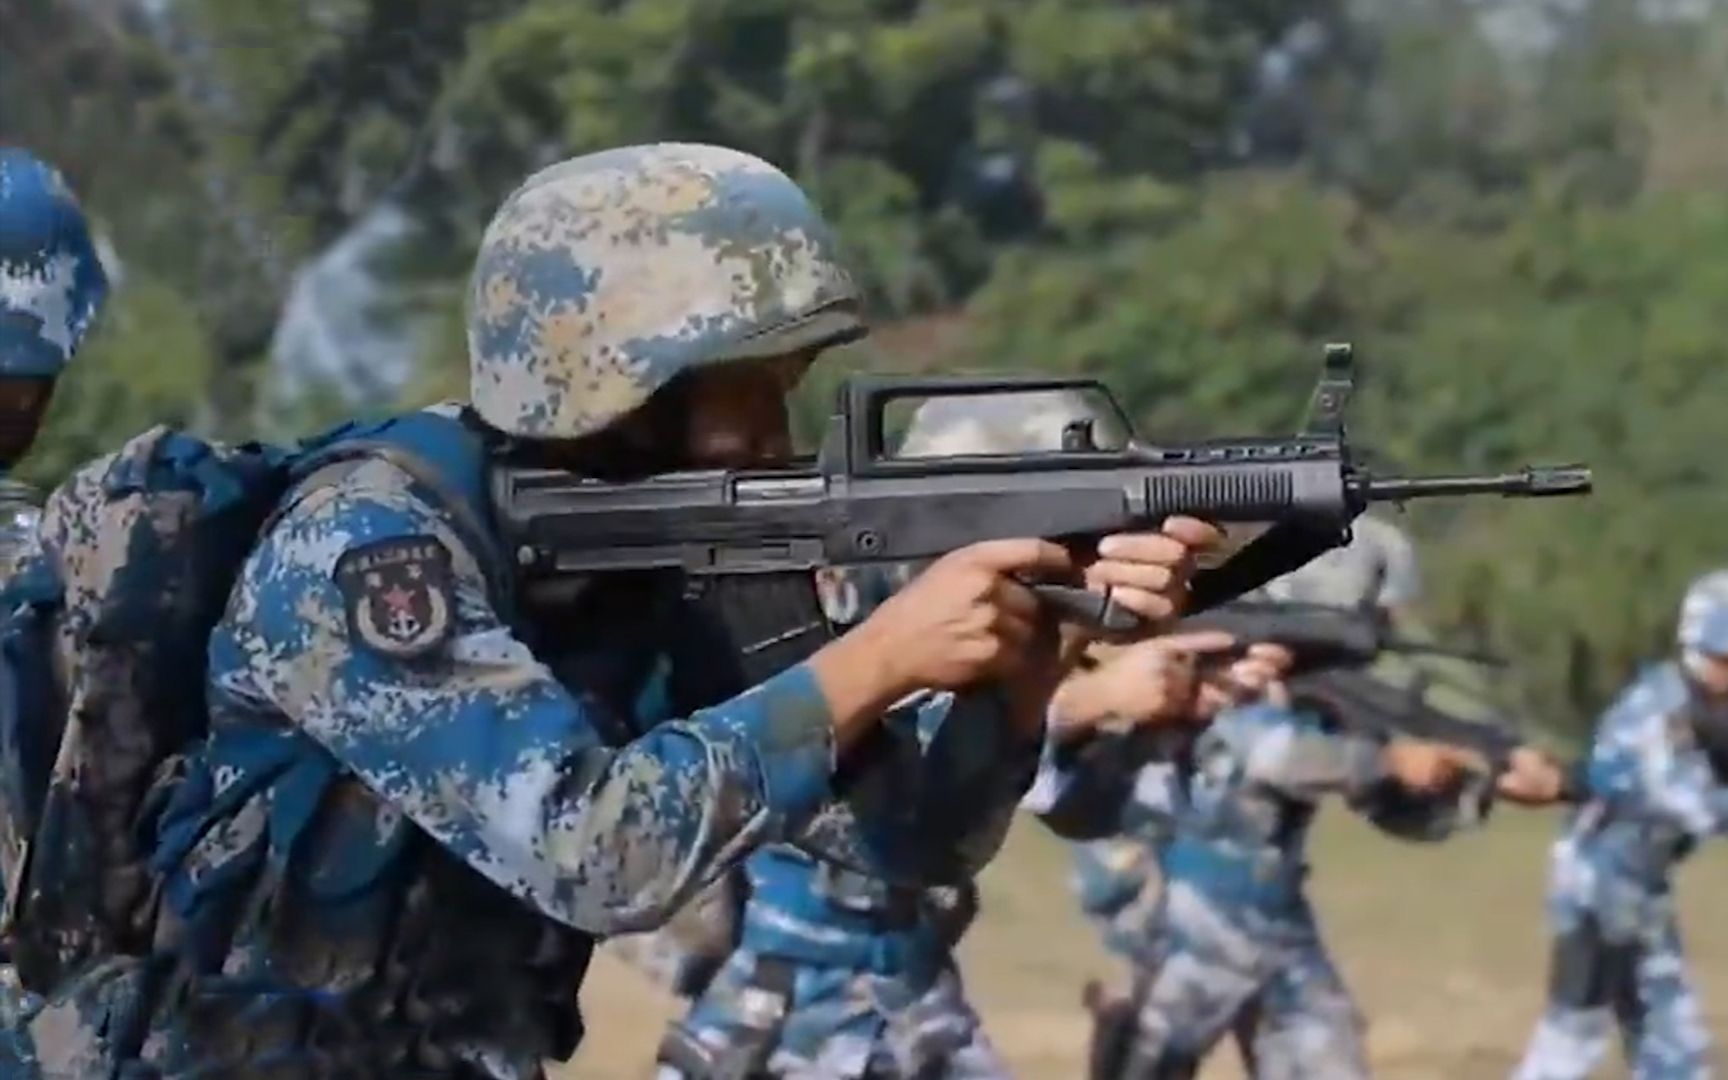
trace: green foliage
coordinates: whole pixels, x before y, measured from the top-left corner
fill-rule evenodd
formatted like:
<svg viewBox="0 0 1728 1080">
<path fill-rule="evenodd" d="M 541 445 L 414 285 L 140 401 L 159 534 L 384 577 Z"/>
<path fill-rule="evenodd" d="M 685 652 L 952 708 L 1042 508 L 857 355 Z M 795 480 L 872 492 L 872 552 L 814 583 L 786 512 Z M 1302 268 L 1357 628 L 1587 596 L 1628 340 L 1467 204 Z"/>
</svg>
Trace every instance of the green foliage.
<svg viewBox="0 0 1728 1080">
<path fill-rule="evenodd" d="M 1060 0 L 184 0 L 168 35 L 146 36 L 103 6 L 0 0 L 0 139 L 23 141 L 65 166 L 126 266 L 114 307 L 63 387 L 27 476 L 44 481 L 155 421 L 183 420 L 220 435 L 250 434 L 267 345 L 293 269 L 384 201 L 404 207 L 418 227 L 380 266 L 397 288 L 382 307 L 420 337 L 422 361 L 409 400 L 462 396 L 466 386 L 462 291 L 479 235 L 500 199 L 531 170 L 565 156 L 626 142 L 685 138 L 741 146 L 789 169 L 830 216 L 884 326 L 876 336 L 823 361 L 793 405 L 807 444 L 845 370 L 1034 367 L 1096 375 L 1112 385 L 1153 439 L 1288 430 L 1304 408 L 1323 341 L 1355 340 L 1367 370 L 1357 418 L 1377 468 L 1491 470 L 1528 460 L 1591 460 L 1599 493 L 1586 503 L 1421 505 L 1408 516 L 1426 551 L 1429 622 L 1515 656 L 1515 693 L 1532 718 L 1574 730 L 1640 660 L 1668 647 L 1679 588 L 1716 559 L 1728 507 L 1713 472 L 1728 325 L 1728 195 L 1728 19 L 1717 3 L 1677 18 L 1630 0 L 1544 6 L 1551 44 L 1521 51 L 1485 34 L 1482 0 L 1431 0 L 1418 4 Z M 1020 166 L 1041 212 L 1002 226 L 975 201 L 983 161 Z M 1326 35 L 1281 96 L 1257 94 L 1253 78 L 1269 48 L 1307 20 Z M 343 406 L 314 391 L 290 413 L 264 401 L 274 438 L 321 424 Z"/>
<path fill-rule="evenodd" d="M 1728 396 L 1728 373 L 1712 358 L 1728 330 L 1721 251 L 1728 246 L 1728 195 L 1653 196 L 1626 207 L 1569 209 L 1530 204 L 1508 229 L 1491 236 L 1371 214 L 1342 195 L 1321 193 L 1293 176 L 1238 175 L 1209 181 L 1184 219 L 1099 252 L 1080 249 L 1007 261 L 973 305 L 972 363 L 1049 367 L 1105 377 L 1151 439 L 1291 431 L 1307 401 L 1323 340 L 1354 340 L 1365 368 L 1356 433 L 1374 452 L 1372 464 L 1402 470 L 1497 470 L 1529 461 L 1590 460 L 1599 471 L 1598 493 L 1588 502 L 1423 505 L 1409 515 L 1427 556 L 1429 612 L 1439 624 L 1485 638 L 1518 659 L 1518 690 L 1525 708 L 1545 721 L 1574 726 L 1604 701 L 1632 666 L 1670 638 L 1678 593 L 1690 577 L 1717 560 L 1728 508 L 1714 474 L 1713 434 Z"/>
</svg>

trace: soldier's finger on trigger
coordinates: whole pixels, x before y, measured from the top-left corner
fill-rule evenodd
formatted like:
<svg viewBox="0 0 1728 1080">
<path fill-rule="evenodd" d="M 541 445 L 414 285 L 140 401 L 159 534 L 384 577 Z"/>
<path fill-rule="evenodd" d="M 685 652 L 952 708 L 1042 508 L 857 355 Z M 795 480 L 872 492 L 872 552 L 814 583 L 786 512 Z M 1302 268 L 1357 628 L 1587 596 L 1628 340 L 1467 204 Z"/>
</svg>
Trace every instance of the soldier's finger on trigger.
<svg viewBox="0 0 1728 1080">
<path fill-rule="evenodd" d="M 995 583 L 989 596 L 989 602 L 999 610 L 1025 620 L 1030 620 L 1036 617 L 1040 610 L 1040 604 L 1035 593 L 1024 584 L 1009 578 L 999 578 Z"/>
<path fill-rule="evenodd" d="M 1192 557 L 1190 547 L 1177 538 L 1168 535 L 1153 533 L 1126 533 L 1110 535 L 1099 542 L 1097 551 L 1101 559 L 1113 562 L 1124 562 L 1175 567 Z"/>
<path fill-rule="evenodd" d="M 1202 550 L 1216 546 L 1224 537 L 1223 531 L 1215 525 L 1199 519 L 1179 514 L 1168 519 L 1162 524 L 1161 531 L 1166 535 L 1178 539 L 1188 548 Z"/>
</svg>

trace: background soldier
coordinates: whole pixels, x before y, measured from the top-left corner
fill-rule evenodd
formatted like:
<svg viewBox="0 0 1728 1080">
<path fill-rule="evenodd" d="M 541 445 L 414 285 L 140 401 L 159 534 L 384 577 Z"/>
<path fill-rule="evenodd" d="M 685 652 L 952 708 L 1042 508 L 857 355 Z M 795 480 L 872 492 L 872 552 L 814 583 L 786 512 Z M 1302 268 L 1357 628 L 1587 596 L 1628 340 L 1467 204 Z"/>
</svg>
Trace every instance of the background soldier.
<svg viewBox="0 0 1728 1080">
<path fill-rule="evenodd" d="M 1469 819 L 1461 811 L 1460 784 L 1473 759 L 1458 749 L 1394 738 L 1390 743 L 1336 729 L 1311 711 L 1286 707 L 1276 686 L 1259 701 L 1226 709 L 1175 758 L 1152 759 L 1124 779 L 1115 755 L 1100 752 L 1054 765 L 1042 810 L 1057 829 L 1088 839 L 1123 835 L 1153 852 L 1163 884 L 1155 905 L 1144 900 L 1150 877 L 1143 863 L 1094 844 L 1079 848 L 1079 878 L 1089 915 L 1106 928 L 1106 944 L 1137 972 L 1129 1006 L 1088 995 L 1100 1026 L 1091 1067 L 1100 1077 L 1190 1077 L 1224 1034 L 1234 1030 L 1255 1076 L 1367 1076 L 1362 1020 L 1326 948 L 1306 893 L 1306 838 L 1321 797 L 1334 792 L 1388 833 L 1409 839 L 1440 840 Z M 1412 595 L 1411 566 L 1398 563 L 1402 544 L 1383 552 L 1369 529 L 1344 550 L 1268 587 L 1276 598 L 1351 605 L 1378 602 L 1389 582 L 1396 597 Z M 1543 758 L 1521 750 L 1517 768 L 1499 782 L 1502 795 L 1541 803 L 1558 791 L 1559 777 Z"/>
<path fill-rule="evenodd" d="M 57 170 L 20 148 L 0 147 L 0 582 L 10 575 L 34 534 L 39 515 L 39 493 L 5 473 L 28 451 L 47 409 L 57 378 L 72 358 L 96 319 L 108 291 L 107 279 L 83 213 L 72 191 Z"/>
<path fill-rule="evenodd" d="M 1728 584 L 1728 571 L 1716 571 L 1694 581 L 1683 599 L 1678 628 L 1679 659 L 1644 669 L 1602 716 L 1586 763 L 1588 799 L 1570 818 L 1553 851 L 1548 910 L 1554 933 L 1548 1005 L 1516 1074 L 1519 1080 L 1577 1080 L 1592 1073 L 1608 1050 L 1611 1029 L 1618 1025 L 1628 1063 L 1640 1079 L 1709 1076 L 1710 1040 L 1682 952 L 1671 881 L 1673 870 L 1704 840 L 1728 828 Z"/>
</svg>

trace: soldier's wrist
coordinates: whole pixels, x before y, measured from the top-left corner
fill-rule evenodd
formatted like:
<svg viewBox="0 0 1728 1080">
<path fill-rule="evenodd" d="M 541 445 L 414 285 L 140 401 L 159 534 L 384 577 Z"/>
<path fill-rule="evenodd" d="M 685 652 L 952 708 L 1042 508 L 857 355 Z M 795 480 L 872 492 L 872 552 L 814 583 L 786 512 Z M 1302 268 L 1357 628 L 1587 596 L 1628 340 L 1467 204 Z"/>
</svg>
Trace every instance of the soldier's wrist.
<svg viewBox="0 0 1728 1080">
<path fill-rule="evenodd" d="M 827 644 L 807 661 L 833 717 L 837 747 L 843 751 L 865 730 L 871 727 L 892 704 L 920 688 L 892 661 L 892 654 L 881 645 L 867 622 Z"/>
</svg>

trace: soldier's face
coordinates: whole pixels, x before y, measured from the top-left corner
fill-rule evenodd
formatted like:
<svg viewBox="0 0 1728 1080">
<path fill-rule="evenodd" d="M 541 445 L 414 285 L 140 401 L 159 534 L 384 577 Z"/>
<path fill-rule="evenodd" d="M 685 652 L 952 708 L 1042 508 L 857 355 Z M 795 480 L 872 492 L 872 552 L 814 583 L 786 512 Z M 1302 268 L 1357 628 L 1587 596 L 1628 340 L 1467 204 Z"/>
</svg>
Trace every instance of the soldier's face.
<svg viewBox="0 0 1728 1080">
<path fill-rule="evenodd" d="M 1689 666 L 1690 673 L 1700 689 L 1713 698 L 1728 698 L 1728 655 L 1717 655 L 1700 653 Z"/>
<path fill-rule="evenodd" d="M 815 358 L 815 350 L 789 356 L 737 363 L 695 372 L 685 399 L 686 454 L 691 465 L 698 468 L 743 468 L 781 464 L 791 457 L 792 446 L 786 402 L 787 393 L 796 385 Z"/>
<path fill-rule="evenodd" d="M 30 448 L 47 407 L 54 386 L 53 379 L 35 377 L 0 377 L 0 465 L 9 466 L 16 463 Z"/>
</svg>

